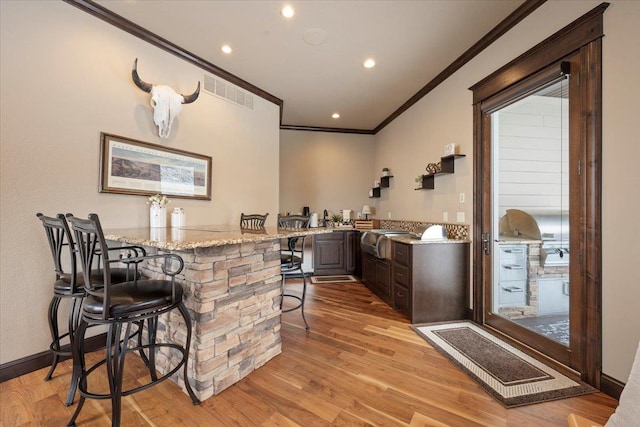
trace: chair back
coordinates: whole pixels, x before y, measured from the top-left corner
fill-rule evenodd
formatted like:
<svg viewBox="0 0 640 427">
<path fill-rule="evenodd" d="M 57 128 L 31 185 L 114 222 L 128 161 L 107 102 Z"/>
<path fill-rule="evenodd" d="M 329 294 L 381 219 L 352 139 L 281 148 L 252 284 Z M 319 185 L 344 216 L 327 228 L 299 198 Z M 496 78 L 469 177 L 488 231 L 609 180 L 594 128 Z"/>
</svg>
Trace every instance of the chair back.
<svg viewBox="0 0 640 427">
<path fill-rule="evenodd" d="M 71 214 L 67 214 L 67 219 L 70 224 L 74 234 L 86 289 L 87 293 L 103 299 L 103 318 L 106 319 L 109 312 L 108 308 L 110 304 L 111 272 L 108 250 L 103 250 L 107 245 L 99 219 L 96 214 L 90 214 L 87 220 L 75 217 Z M 102 280 L 97 282 L 91 273 L 95 266 L 102 272 Z"/>
<path fill-rule="evenodd" d="M 283 216 L 278 213 L 278 227 L 290 230 L 303 229 L 308 229 L 310 221 L 310 216 L 300 215 L 293 215 Z"/>
<path fill-rule="evenodd" d="M 288 270 L 294 270 L 300 268 L 304 261 L 305 237 L 307 236 L 297 236 L 287 238 L 287 249 L 281 249 L 281 269 L 285 272 Z M 308 229 L 310 222 L 310 216 L 298 215 L 293 215 L 283 216 L 278 214 L 278 228 L 292 231 L 304 229 Z"/>
<path fill-rule="evenodd" d="M 69 294 L 81 293 L 81 287 L 77 280 L 77 265 L 76 254 L 72 237 L 68 224 L 63 214 L 59 214 L 55 217 L 50 217 L 46 216 L 41 213 L 37 213 L 37 217 L 41 220 L 44 227 L 53 259 L 55 268 L 56 280 L 62 279 L 69 284 Z M 64 252 L 68 252 L 69 260 L 69 270 L 65 271 L 63 259 Z"/>
<path fill-rule="evenodd" d="M 264 228 L 266 220 L 269 214 L 267 213 L 263 215 L 259 214 L 247 214 L 241 213 L 240 225 L 241 229 L 259 229 Z"/>
</svg>

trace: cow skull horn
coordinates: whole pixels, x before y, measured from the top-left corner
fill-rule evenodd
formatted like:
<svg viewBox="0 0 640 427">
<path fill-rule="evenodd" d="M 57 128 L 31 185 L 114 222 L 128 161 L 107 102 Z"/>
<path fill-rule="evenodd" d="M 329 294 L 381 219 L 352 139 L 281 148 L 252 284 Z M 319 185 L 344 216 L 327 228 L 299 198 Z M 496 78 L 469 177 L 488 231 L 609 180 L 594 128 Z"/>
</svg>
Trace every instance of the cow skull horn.
<svg viewBox="0 0 640 427">
<path fill-rule="evenodd" d="M 137 70 L 137 59 L 138 61 L 137 57 L 134 62 L 134 64 L 132 72 L 132 77 L 135 84 L 142 90 L 148 93 L 151 92 L 152 86 L 152 85 L 145 82 L 139 77 Z"/>
<path fill-rule="evenodd" d="M 136 57 L 132 71 L 132 77 L 135 84 L 142 90 L 148 93 L 150 93 L 153 85 L 147 83 L 140 78 L 137 69 L 137 59 Z M 200 83 L 199 81 L 195 92 L 189 95 L 183 95 L 181 94 L 184 99 L 183 104 L 188 104 L 194 102 L 198 98 L 200 90 Z"/>
<path fill-rule="evenodd" d="M 132 71 L 132 78 L 137 87 L 146 92 L 151 94 L 151 104 L 154 109 L 154 121 L 158 128 L 160 138 L 167 138 L 169 134 L 173 121 L 180 111 L 183 104 L 188 104 L 193 102 L 198 98 L 200 90 L 200 84 L 199 80 L 196 91 L 190 95 L 186 96 L 175 92 L 171 87 L 164 85 L 154 85 L 144 82 L 137 73 L 137 59 L 136 57 Z"/>
</svg>

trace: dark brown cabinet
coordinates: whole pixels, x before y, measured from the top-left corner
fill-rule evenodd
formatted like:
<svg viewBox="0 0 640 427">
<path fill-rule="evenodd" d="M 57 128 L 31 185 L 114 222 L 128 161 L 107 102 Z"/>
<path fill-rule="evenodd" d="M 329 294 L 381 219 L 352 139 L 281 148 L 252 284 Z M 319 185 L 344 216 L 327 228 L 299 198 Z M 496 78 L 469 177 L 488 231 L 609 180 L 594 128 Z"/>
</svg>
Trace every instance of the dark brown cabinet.
<svg viewBox="0 0 640 427">
<path fill-rule="evenodd" d="M 391 263 L 385 259 L 380 259 L 366 253 L 362 253 L 362 277 L 364 285 L 368 288 L 389 305 L 393 304 L 391 272 Z"/>
<path fill-rule="evenodd" d="M 467 307 L 467 294 L 469 290 L 469 256 L 470 246 L 468 242 L 456 243 L 407 244 L 393 241 L 393 303 L 395 308 L 406 314 L 412 324 L 465 319 Z"/>
<path fill-rule="evenodd" d="M 357 267 L 357 261 L 359 253 L 359 231 L 355 230 L 339 230 L 326 234 L 315 235 L 313 239 L 313 255 L 314 275 L 328 275 L 351 274 L 356 273 Z"/>
</svg>

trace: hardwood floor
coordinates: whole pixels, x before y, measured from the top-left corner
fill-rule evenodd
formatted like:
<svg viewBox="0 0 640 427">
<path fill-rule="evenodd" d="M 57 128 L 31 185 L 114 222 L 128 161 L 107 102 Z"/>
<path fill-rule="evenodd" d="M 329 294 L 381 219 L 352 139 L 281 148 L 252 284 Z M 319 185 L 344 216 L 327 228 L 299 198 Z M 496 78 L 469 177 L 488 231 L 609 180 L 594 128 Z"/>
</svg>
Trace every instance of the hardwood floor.
<svg viewBox="0 0 640 427">
<path fill-rule="evenodd" d="M 386 305 L 359 283 L 308 285 L 306 313 L 311 330 L 306 332 L 299 311 L 284 313 L 282 325 L 282 353 L 238 383 L 197 406 L 173 382 L 167 381 L 151 389 L 123 398 L 122 426 L 368 426 L 566 426 L 567 415 L 572 412 L 604 424 L 618 403 L 602 393 L 511 409 L 506 409 L 484 392 L 482 388 L 455 367 L 412 331 L 406 318 Z M 70 377 L 71 361 L 65 361 L 57 368 L 54 378 L 48 382 L 43 381 L 47 368 L 0 384 L 1 426 L 65 426 L 76 405 L 65 407 L 64 402 Z M 111 409 L 108 401 L 87 400 L 77 426 L 109 426 Z M 144 376 L 144 366 L 138 356 L 128 358 L 125 379 L 130 384 Z M 290 288 L 299 291 L 300 287 L 294 281 Z"/>
</svg>

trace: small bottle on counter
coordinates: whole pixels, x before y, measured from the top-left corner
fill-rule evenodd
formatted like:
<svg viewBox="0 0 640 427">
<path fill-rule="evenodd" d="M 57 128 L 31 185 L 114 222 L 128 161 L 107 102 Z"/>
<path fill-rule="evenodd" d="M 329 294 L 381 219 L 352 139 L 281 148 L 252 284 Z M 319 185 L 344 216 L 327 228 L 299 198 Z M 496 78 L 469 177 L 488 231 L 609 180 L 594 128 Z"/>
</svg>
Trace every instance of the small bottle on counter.
<svg viewBox="0 0 640 427">
<path fill-rule="evenodd" d="M 175 207 L 172 212 L 171 217 L 171 226 L 176 228 L 183 227 L 186 225 L 186 219 L 184 209 L 179 207 Z"/>
</svg>

